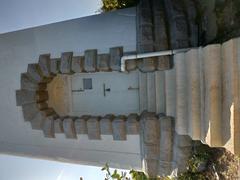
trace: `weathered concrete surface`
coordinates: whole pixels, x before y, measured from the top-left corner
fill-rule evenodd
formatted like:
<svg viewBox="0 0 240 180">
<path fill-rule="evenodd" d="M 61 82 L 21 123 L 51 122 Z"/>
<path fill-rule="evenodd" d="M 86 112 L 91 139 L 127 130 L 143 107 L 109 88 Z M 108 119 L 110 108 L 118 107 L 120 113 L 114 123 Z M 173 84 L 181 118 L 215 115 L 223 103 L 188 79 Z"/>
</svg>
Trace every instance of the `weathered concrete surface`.
<svg viewBox="0 0 240 180">
<path fill-rule="evenodd" d="M 82 117 L 80 118 L 75 119 L 74 124 L 75 122 L 75 127 L 77 135 L 78 134 L 87 134 L 88 132 L 87 126 L 87 122 L 86 121 L 88 120 Z"/>
<path fill-rule="evenodd" d="M 118 141 L 125 140 L 126 140 L 127 136 L 126 138 L 126 130 L 125 117 L 123 116 L 119 116 L 115 118 L 114 119 L 112 123 L 113 131 L 113 139 L 116 140 L 120 140 Z"/>
<path fill-rule="evenodd" d="M 100 129 L 100 125 L 99 118 L 97 117 L 90 117 L 87 121 L 87 126 L 88 138 L 91 140 L 100 140 L 101 138 Z"/>
<path fill-rule="evenodd" d="M 74 139 L 77 138 L 76 133 L 74 122 L 72 118 L 64 118 L 63 123 L 63 127 L 66 138 Z"/>
<path fill-rule="evenodd" d="M 139 116 L 136 114 L 130 114 L 127 118 L 126 124 L 127 130 L 127 134 L 139 134 L 140 123 L 139 122 Z"/>
<path fill-rule="evenodd" d="M 101 134 L 110 135 L 114 134 L 113 133 L 112 120 L 113 122 L 114 116 L 112 115 L 108 115 L 104 116 L 102 119 L 101 117 L 100 124 Z"/>
<path fill-rule="evenodd" d="M 84 71 L 84 57 L 82 56 L 76 56 L 72 57 L 72 59 L 71 70 L 76 73 L 79 73 Z"/>
<path fill-rule="evenodd" d="M 97 58 L 97 69 L 100 71 L 110 71 L 110 55 L 108 54 L 99 54 Z"/>
<path fill-rule="evenodd" d="M 113 71 L 120 71 L 121 58 L 123 55 L 123 47 L 113 47 L 115 48 L 110 48 L 110 66 Z"/>
</svg>

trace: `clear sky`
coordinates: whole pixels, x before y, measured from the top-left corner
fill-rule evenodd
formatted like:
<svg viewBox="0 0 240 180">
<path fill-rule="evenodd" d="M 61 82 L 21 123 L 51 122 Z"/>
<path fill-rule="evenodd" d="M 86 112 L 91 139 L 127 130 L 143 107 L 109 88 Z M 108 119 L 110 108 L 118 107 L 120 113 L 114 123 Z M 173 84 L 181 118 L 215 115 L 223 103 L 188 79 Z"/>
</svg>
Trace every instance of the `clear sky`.
<svg viewBox="0 0 240 180">
<path fill-rule="evenodd" d="M 64 163 L 52 161 L 35 159 L 22 157 L 18 157 L 6 155 L 0 155 L 0 180 L 79 180 L 81 176 L 85 180 L 103 180 L 105 176 L 105 172 L 102 172 L 100 167 L 86 166 L 81 165 Z"/>
<path fill-rule="evenodd" d="M 97 13 L 101 5 L 100 0 L 0 0 L 0 34 L 4 33 L 52 23 L 81 17 L 91 15 Z M 21 157 L 12 156 L 0 154 L 0 180 L 79 180 L 81 176 L 85 180 L 99 180 L 104 179 L 104 173 L 102 172 L 100 167 L 95 167 L 72 164 L 63 163 L 52 161 L 43 160 Z"/>
<path fill-rule="evenodd" d="M 0 0 L 0 33 L 3 33 L 27 28 L 62 21 L 77 18 L 94 14 L 98 11 L 101 5 L 101 0 Z"/>
</svg>

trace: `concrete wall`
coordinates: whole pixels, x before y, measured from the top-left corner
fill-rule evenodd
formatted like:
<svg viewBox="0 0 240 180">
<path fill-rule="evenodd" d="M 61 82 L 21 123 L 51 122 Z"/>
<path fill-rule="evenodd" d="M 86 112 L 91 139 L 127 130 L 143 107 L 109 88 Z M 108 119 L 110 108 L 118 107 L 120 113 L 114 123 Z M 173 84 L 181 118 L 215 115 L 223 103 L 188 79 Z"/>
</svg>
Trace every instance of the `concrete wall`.
<svg viewBox="0 0 240 180">
<path fill-rule="evenodd" d="M 37 62 L 39 54 L 46 53 L 51 53 L 51 57 L 60 57 L 61 52 L 69 51 L 73 51 L 75 55 L 83 54 L 84 50 L 89 49 L 96 48 L 101 52 L 108 52 L 108 48 L 116 46 L 124 46 L 125 51 L 136 51 L 135 7 L 109 13 L 93 16 L 73 20 L 10 33 L 0 35 L 0 97 L 1 101 L 0 108 L 0 119 L 1 123 L 0 130 L 0 152 L 4 153 L 28 156 L 92 165 L 102 165 L 108 161 L 112 166 L 122 168 L 141 168 L 139 140 L 139 136 L 128 136 L 126 141 L 118 142 L 112 140 L 112 136 L 103 136 L 101 141 L 93 141 L 88 140 L 87 136 L 83 135 L 76 140 L 70 140 L 65 138 L 63 134 L 57 135 L 55 139 L 48 139 L 44 137 L 41 131 L 33 130 L 28 122 L 24 122 L 21 107 L 16 107 L 15 94 L 15 90 L 20 88 L 20 73 L 25 72 L 27 68 L 27 64 Z"/>
</svg>

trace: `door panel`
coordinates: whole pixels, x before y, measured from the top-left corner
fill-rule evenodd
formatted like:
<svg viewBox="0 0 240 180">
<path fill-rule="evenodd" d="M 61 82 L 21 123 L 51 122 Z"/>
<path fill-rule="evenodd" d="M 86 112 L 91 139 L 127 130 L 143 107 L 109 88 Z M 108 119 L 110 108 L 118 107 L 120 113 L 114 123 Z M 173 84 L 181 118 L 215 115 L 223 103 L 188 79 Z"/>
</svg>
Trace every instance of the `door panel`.
<svg viewBox="0 0 240 180">
<path fill-rule="evenodd" d="M 96 115 L 104 115 L 110 113 L 116 114 L 120 114 L 139 113 L 139 97 L 138 80 L 138 76 L 137 72 L 132 72 L 128 74 L 116 72 L 101 72 L 97 73 L 81 73 L 73 75 L 71 80 L 72 86 L 72 116 L 79 116 L 87 114 Z M 83 84 L 84 79 L 91 79 L 92 83 L 92 89 L 85 89 Z M 105 93 L 103 92 L 105 88 Z"/>
</svg>

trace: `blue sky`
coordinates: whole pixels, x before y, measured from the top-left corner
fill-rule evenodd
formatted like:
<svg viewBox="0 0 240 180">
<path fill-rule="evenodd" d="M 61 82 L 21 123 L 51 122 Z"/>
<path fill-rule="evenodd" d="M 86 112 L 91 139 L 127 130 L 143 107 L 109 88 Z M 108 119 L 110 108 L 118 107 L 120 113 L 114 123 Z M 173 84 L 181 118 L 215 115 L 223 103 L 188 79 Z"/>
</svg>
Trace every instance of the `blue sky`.
<svg viewBox="0 0 240 180">
<path fill-rule="evenodd" d="M 27 28 L 62 21 L 77 18 L 94 14 L 98 11 L 101 5 L 101 0 L 0 0 L 0 34 L 3 33 Z"/>
<path fill-rule="evenodd" d="M 1 5 L 0 8 L 0 34 L 28 28 L 52 23 L 72 19 L 95 14 L 99 9 L 101 4 L 99 0 L 0 0 Z M 86 180 L 95 180 L 104 179 L 104 173 L 102 172 L 100 167 L 95 167 L 72 164 L 43 160 L 5 155 L 1 154 L 0 157 L 0 180 L 71 180 L 79 180 L 81 176 Z"/>
<path fill-rule="evenodd" d="M 0 155 L 0 180 L 57 180 L 79 180 L 81 176 L 85 180 L 103 180 L 105 176 L 105 173 L 101 171 L 101 167 L 85 166 L 81 165 L 64 163 L 52 161 L 35 159 L 22 157 L 13 156 L 5 155 Z"/>
</svg>

